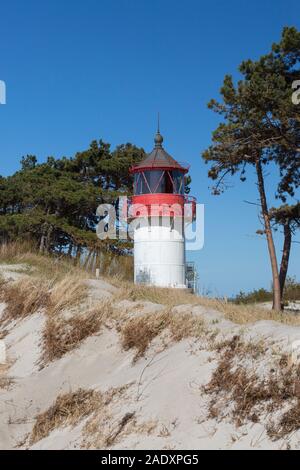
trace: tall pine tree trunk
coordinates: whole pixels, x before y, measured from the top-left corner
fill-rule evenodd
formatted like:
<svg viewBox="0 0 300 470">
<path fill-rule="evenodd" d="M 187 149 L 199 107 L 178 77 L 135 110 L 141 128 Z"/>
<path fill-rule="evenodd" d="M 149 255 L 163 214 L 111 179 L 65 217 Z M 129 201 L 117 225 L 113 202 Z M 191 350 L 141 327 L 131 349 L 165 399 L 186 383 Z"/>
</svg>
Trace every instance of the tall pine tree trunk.
<svg viewBox="0 0 300 470">
<path fill-rule="evenodd" d="M 46 240 L 46 236 L 43 232 L 40 239 L 39 250 L 40 251 L 38 252 L 43 253 L 45 249 Z"/>
<path fill-rule="evenodd" d="M 279 277 L 277 259 L 273 236 L 270 221 L 267 203 L 265 191 L 264 180 L 262 170 L 261 162 L 259 156 L 256 160 L 256 169 L 258 181 L 258 186 L 260 197 L 261 207 L 268 247 L 271 265 L 273 282 L 273 309 L 277 310 L 281 310 L 281 293 Z"/>
<path fill-rule="evenodd" d="M 80 265 L 81 258 L 82 248 L 81 244 L 78 244 L 77 247 L 76 254 L 74 262 L 75 265 L 78 266 Z"/>
<path fill-rule="evenodd" d="M 46 239 L 45 247 L 47 252 L 50 252 L 51 240 L 51 238 L 53 230 L 53 226 L 51 225 L 49 225 L 47 230 Z"/>
<path fill-rule="evenodd" d="M 73 249 L 73 245 L 71 241 L 69 244 L 68 251 L 68 255 L 71 259 Z"/>
<path fill-rule="evenodd" d="M 47 223 L 45 222 L 42 226 L 42 231 L 40 241 L 39 248 L 39 252 L 43 254 L 46 248 L 46 241 L 47 237 L 46 233 L 47 229 Z"/>
<path fill-rule="evenodd" d="M 289 260 L 291 247 L 292 235 L 291 228 L 289 222 L 284 223 L 284 242 L 281 262 L 280 269 L 279 278 L 280 282 L 280 286 L 281 300 L 283 297 L 283 295 L 286 278 L 288 269 Z"/>
<path fill-rule="evenodd" d="M 83 265 L 83 268 L 86 270 L 88 270 L 90 260 L 93 253 L 93 252 L 90 248 L 88 254 L 89 255 L 87 255 Z"/>
<path fill-rule="evenodd" d="M 42 253 L 45 251 L 47 242 L 47 228 L 48 226 L 47 219 L 46 219 L 42 226 L 40 242 L 39 247 L 39 252 Z M 47 215 L 49 215 L 50 211 L 49 207 L 47 210 Z"/>
</svg>

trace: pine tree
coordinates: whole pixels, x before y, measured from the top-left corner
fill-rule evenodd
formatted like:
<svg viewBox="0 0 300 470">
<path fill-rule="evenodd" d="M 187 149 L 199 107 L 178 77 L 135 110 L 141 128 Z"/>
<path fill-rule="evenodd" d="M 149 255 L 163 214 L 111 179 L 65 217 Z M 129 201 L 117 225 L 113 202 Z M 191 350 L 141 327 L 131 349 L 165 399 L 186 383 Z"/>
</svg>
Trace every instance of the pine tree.
<svg viewBox="0 0 300 470">
<path fill-rule="evenodd" d="M 242 63 L 239 69 L 243 77 L 235 86 L 231 75 L 226 75 L 221 90 L 222 102 L 210 101 L 208 107 L 223 117 L 223 121 L 213 133 L 213 143 L 203 154 L 204 161 L 211 164 L 208 176 L 217 182 L 213 189 L 213 194 L 220 194 L 226 187 L 226 178 L 239 172 L 241 181 L 246 181 L 246 172 L 249 167 L 255 168 L 262 217 L 269 254 L 273 280 L 273 308 L 279 310 L 281 306 L 281 291 L 280 280 L 267 197 L 265 186 L 264 167 L 272 162 L 279 169 L 280 179 L 275 190 L 278 198 L 285 202 L 288 196 L 293 196 L 300 183 L 299 174 L 300 124 L 299 113 L 292 101 L 292 84 L 295 77 L 299 77 L 300 69 L 300 33 L 294 28 L 283 28 L 281 41 L 277 44 L 273 44 L 271 52 L 256 61 L 248 60 Z"/>
</svg>

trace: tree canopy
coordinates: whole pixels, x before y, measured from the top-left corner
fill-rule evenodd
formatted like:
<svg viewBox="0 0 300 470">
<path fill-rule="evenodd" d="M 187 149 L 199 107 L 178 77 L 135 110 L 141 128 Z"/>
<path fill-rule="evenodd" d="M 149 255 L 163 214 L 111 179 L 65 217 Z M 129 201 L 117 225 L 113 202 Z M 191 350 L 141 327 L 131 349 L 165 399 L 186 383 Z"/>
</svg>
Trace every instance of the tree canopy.
<svg viewBox="0 0 300 470">
<path fill-rule="evenodd" d="M 96 210 L 99 204 L 104 203 L 114 204 L 120 195 L 130 194 L 132 189 L 132 178 L 128 169 L 135 163 L 144 158 L 145 154 L 143 149 L 129 143 L 117 146 L 114 150 L 102 140 L 93 140 L 87 150 L 79 152 L 73 157 L 54 158 L 50 156 L 45 163 L 38 163 L 36 156 L 30 155 L 22 157 L 20 170 L 8 177 L 0 177 L 0 234 L 2 241 L 22 240 L 27 239 L 34 240 L 39 247 L 41 251 L 64 251 L 75 254 L 85 247 L 91 250 L 115 250 L 125 248 L 123 243 L 115 241 L 100 241 L 95 235 L 95 226 L 98 221 Z"/>
<path fill-rule="evenodd" d="M 248 168 L 253 168 L 256 172 L 262 218 L 269 252 L 272 271 L 274 294 L 274 308 L 279 309 L 281 305 L 281 295 L 283 288 L 280 284 L 280 278 L 272 232 L 271 219 L 274 215 L 274 211 L 270 214 L 268 206 L 268 194 L 266 194 L 264 168 L 268 164 L 276 165 L 279 175 L 278 183 L 274 190 L 275 196 L 285 204 L 289 198 L 295 198 L 300 182 L 300 128 L 299 107 L 294 104 L 292 98 L 294 80 L 300 77 L 300 32 L 294 27 L 284 27 L 280 42 L 273 45 L 271 51 L 257 60 L 246 60 L 238 67 L 242 77 L 236 85 L 231 75 L 226 75 L 220 92 L 222 98 L 221 102 L 212 99 L 207 106 L 223 118 L 213 134 L 212 144 L 203 154 L 204 161 L 211 164 L 208 174 L 215 182 L 212 192 L 218 196 L 227 186 L 227 178 L 238 173 L 242 182 L 246 181 Z"/>
</svg>

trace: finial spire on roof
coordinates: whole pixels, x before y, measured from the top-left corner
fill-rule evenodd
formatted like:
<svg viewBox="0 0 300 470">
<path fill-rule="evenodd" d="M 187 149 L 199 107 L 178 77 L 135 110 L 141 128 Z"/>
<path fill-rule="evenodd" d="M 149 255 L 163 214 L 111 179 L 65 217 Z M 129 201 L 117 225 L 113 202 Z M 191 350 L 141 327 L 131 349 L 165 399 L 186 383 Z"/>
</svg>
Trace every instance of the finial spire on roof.
<svg viewBox="0 0 300 470">
<path fill-rule="evenodd" d="M 163 137 L 160 133 L 160 120 L 159 111 L 158 113 L 157 131 L 157 132 L 154 139 L 155 145 L 156 148 L 160 147 L 160 148 L 162 147 Z"/>
<path fill-rule="evenodd" d="M 160 117 L 158 112 L 157 127 L 157 131 L 154 139 L 155 145 L 154 149 L 140 162 L 131 168 L 131 173 L 135 173 L 143 171 L 153 170 L 157 169 L 162 170 L 176 170 L 180 171 L 184 174 L 188 172 L 188 168 L 182 165 L 166 152 L 162 145 L 163 141 L 163 137 L 160 133 Z"/>
</svg>

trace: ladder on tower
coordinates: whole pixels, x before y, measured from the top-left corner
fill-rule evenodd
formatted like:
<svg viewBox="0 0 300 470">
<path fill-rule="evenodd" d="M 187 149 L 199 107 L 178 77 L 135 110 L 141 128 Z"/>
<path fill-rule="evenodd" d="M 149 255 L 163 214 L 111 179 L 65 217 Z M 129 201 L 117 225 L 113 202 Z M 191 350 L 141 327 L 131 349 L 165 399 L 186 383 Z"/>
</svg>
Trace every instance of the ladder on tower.
<svg viewBox="0 0 300 470">
<path fill-rule="evenodd" d="M 186 268 L 186 280 L 187 286 L 191 291 L 192 293 L 197 294 L 198 290 L 198 284 L 197 286 L 198 276 L 196 268 L 196 267 L 194 262 L 186 262 L 185 266 Z"/>
</svg>

